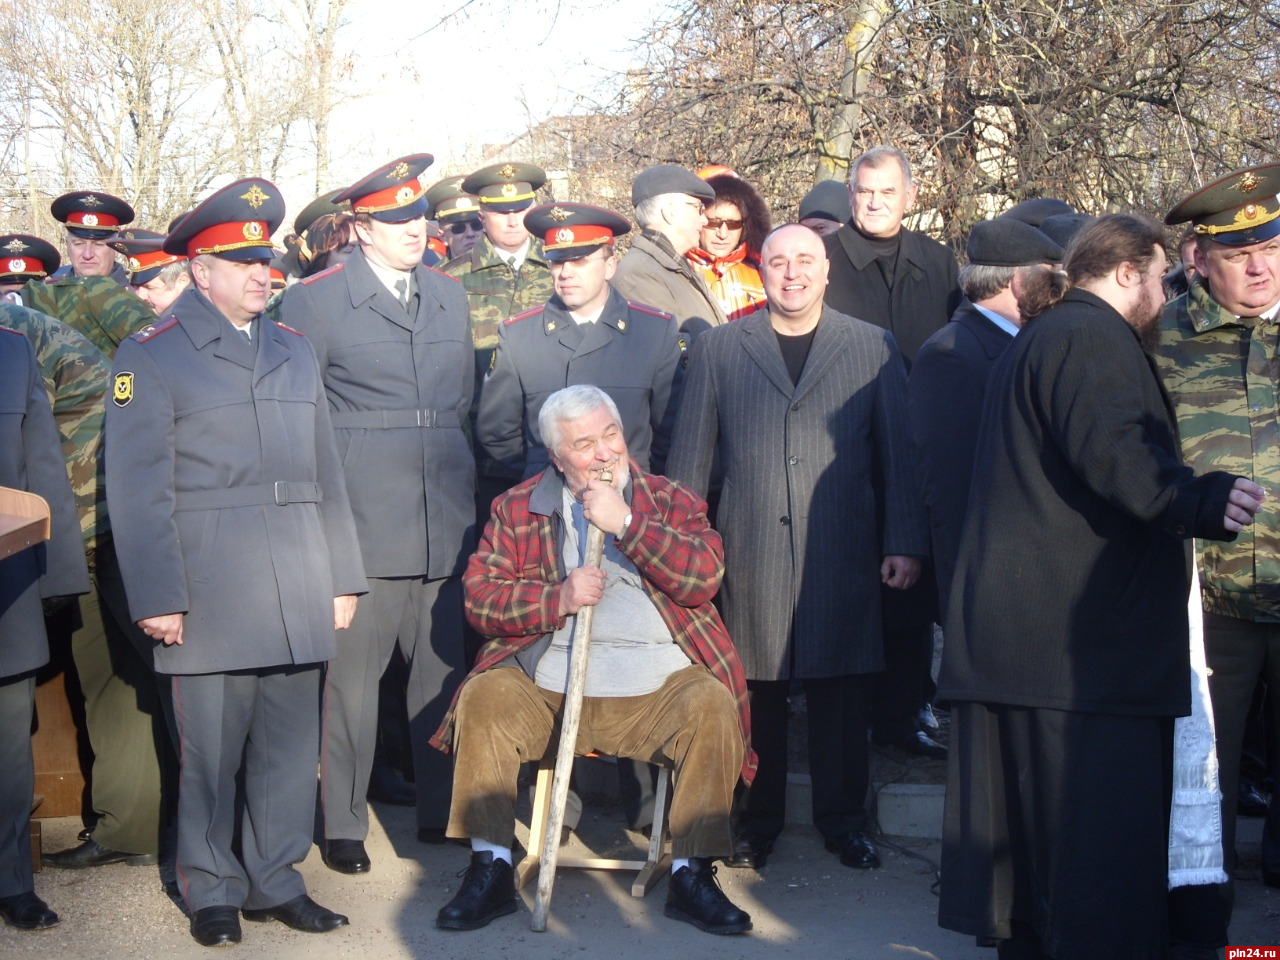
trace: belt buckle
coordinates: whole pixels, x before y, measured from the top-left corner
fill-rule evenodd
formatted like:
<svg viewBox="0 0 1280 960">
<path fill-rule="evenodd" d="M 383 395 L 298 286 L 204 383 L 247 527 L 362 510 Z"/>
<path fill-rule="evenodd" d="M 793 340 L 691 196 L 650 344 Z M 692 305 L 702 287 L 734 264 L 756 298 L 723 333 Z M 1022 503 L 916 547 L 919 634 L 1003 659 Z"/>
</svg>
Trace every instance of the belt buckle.
<svg viewBox="0 0 1280 960">
<path fill-rule="evenodd" d="M 417 417 L 417 426 L 422 427 L 431 428 L 435 427 L 435 411 L 431 410 L 424 410 L 420 409 L 416 411 Z"/>
<path fill-rule="evenodd" d="M 281 506 L 288 505 L 290 501 L 288 496 L 287 481 L 276 481 L 274 484 L 274 495 L 276 505 Z"/>
</svg>

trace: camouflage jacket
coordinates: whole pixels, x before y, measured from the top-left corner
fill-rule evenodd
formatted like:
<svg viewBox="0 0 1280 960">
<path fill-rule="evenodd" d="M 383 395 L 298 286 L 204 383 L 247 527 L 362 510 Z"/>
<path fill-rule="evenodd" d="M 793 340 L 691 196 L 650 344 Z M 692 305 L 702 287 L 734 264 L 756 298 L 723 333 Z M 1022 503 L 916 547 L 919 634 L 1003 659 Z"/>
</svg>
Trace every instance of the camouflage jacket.
<svg viewBox="0 0 1280 960">
<path fill-rule="evenodd" d="M 1219 470 L 1251 478 L 1271 491 L 1280 486 L 1280 425 L 1277 388 L 1280 377 L 1276 322 L 1237 318 L 1213 300 L 1203 280 L 1196 280 L 1188 292 L 1166 305 L 1161 322 L 1161 337 L 1156 359 L 1165 385 L 1176 406 L 1183 457 L 1198 475 Z M 1197 541 L 1205 611 L 1251 621 L 1280 622 L 1280 502 L 1269 496 L 1252 524 L 1241 531 L 1233 542 Z"/>
<path fill-rule="evenodd" d="M 550 299 L 555 291 L 541 241 L 535 237 L 518 274 L 499 256 L 486 235 L 481 238 L 472 251 L 449 261 L 439 269 L 461 280 L 467 295 L 475 356 L 476 383 L 470 417 L 471 437 L 476 436 L 475 421 L 478 413 L 480 388 L 485 375 L 491 367 L 501 324 L 511 317 L 543 304 Z M 484 455 L 476 445 L 477 470 L 480 476 L 520 478 L 518 473 Z"/>
<path fill-rule="evenodd" d="M 107 277 L 81 277 L 67 276 L 48 282 L 33 280 L 24 285 L 20 291 L 23 304 L 58 319 L 80 331 L 109 358 L 113 358 L 119 344 L 127 337 L 155 321 L 155 313 L 135 295 Z"/>
<path fill-rule="evenodd" d="M 71 327 L 44 313 L 3 302 L 0 306 L 0 325 L 22 333 L 32 344 L 57 425 L 86 548 L 90 551 L 109 530 L 103 479 L 102 439 L 105 393 L 110 381 L 111 363 L 88 339 Z"/>
</svg>

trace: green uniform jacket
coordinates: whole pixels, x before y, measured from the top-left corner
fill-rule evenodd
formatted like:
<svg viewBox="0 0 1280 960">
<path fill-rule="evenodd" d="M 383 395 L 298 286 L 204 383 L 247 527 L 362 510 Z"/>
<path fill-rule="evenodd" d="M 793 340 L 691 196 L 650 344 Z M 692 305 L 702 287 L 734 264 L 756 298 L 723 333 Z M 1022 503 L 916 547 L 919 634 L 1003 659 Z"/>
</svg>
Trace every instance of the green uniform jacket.
<svg viewBox="0 0 1280 960">
<path fill-rule="evenodd" d="M 103 478 L 102 439 L 105 393 L 110 381 L 111 363 L 88 339 L 71 327 L 43 313 L 13 304 L 0 304 L 0 325 L 21 332 L 32 345 L 53 412 L 79 517 L 86 550 L 94 549 L 98 538 L 109 531 Z"/>
<path fill-rule="evenodd" d="M 111 278 L 66 276 L 49 282 L 30 281 L 19 291 L 23 304 L 67 323 L 82 333 L 109 358 L 113 358 L 117 347 L 124 339 L 155 321 L 155 313 L 135 295 L 125 290 Z"/>
<path fill-rule="evenodd" d="M 500 326 L 508 319 L 545 303 L 555 291 L 541 241 L 535 238 L 518 273 L 499 257 L 488 237 L 484 235 L 470 252 L 447 262 L 439 269 L 461 280 L 467 295 L 475 359 L 475 387 L 470 417 L 471 437 L 475 436 L 481 384 L 492 363 Z M 484 455 L 476 444 L 477 473 L 481 476 L 519 478 L 512 470 Z"/>
<path fill-rule="evenodd" d="M 1182 451 L 1186 463 L 1200 476 L 1215 469 L 1250 478 L 1272 491 L 1280 485 L 1280 422 L 1278 418 L 1277 379 L 1280 375 L 1276 323 L 1237 318 L 1214 301 L 1202 279 L 1195 281 L 1188 292 L 1165 306 L 1157 358 L 1161 375 L 1176 407 Z M 1268 496 L 1251 526 L 1243 528 L 1233 542 L 1197 541 L 1205 611 L 1250 621 L 1280 622 L 1280 502 Z"/>
</svg>

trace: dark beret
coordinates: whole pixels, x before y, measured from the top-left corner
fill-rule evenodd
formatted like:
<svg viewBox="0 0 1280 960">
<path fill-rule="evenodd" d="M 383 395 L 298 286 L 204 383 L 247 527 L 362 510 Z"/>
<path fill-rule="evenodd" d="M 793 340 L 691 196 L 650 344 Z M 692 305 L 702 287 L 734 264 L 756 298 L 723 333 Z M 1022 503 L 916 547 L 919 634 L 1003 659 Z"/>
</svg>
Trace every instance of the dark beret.
<svg viewBox="0 0 1280 960">
<path fill-rule="evenodd" d="M 999 216 L 1018 220 L 1038 228 L 1046 218 L 1053 215 L 1074 213 L 1074 209 L 1068 204 L 1058 199 L 1045 197 L 1023 200 Z"/>
<path fill-rule="evenodd" d="M 648 168 L 638 174 L 633 182 L 631 197 L 633 205 L 638 205 L 645 200 L 665 194 L 684 194 L 701 200 L 705 203 L 709 203 L 715 199 L 714 189 L 692 171 L 677 165 L 665 164 Z"/>
<path fill-rule="evenodd" d="M 848 186 L 845 182 L 836 180 L 825 180 L 815 185 L 800 201 L 797 219 L 801 221 L 813 217 L 819 217 L 843 224 L 849 222 L 852 216 Z"/>
<path fill-rule="evenodd" d="M 1079 213 L 1053 215 L 1045 219 L 1039 227 L 1039 230 L 1065 250 L 1075 236 L 1086 226 L 1094 222 L 1097 218 L 1091 215 Z"/>
<path fill-rule="evenodd" d="M 979 265 L 1016 267 L 1045 262 L 1060 262 L 1063 257 L 1063 249 L 1038 229 L 1020 220 L 1001 217 L 995 219 L 980 221 L 971 229 L 966 246 L 966 253 L 969 263 Z"/>
</svg>

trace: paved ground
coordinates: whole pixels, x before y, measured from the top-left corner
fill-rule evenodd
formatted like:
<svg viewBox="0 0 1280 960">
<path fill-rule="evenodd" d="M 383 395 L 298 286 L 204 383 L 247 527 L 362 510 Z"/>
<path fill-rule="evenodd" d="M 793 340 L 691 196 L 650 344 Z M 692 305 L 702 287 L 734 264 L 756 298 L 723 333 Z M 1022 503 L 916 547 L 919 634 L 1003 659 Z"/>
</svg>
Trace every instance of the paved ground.
<svg viewBox="0 0 1280 960">
<path fill-rule="evenodd" d="M 244 924 L 244 941 L 231 955 L 243 958 L 394 960 L 409 958 L 556 960 L 579 957 L 595 960 L 653 960 L 657 958 L 801 958 L 805 960 L 994 960 L 994 951 L 976 948 L 969 939 L 938 928 L 932 886 L 939 846 L 933 841 L 903 841 L 900 850 L 883 845 L 884 868 L 869 872 L 849 870 L 824 850 L 812 827 L 789 826 L 767 867 L 759 873 L 721 868 L 719 876 L 730 897 L 753 915 L 755 930 L 744 937 L 714 937 L 662 916 L 664 882 L 643 899 L 632 899 L 621 875 L 563 870 L 557 881 L 549 931 L 539 934 L 529 929 L 532 886 L 524 893 L 522 910 L 479 931 L 449 934 L 434 929 L 434 913 L 454 892 L 468 852 L 459 846 L 430 847 L 415 841 L 411 810 L 382 806 L 369 843 L 374 871 L 362 877 L 345 877 L 326 870 L 315 850 L 301 868 L 317 901 L 350 915 L 351 926 L 323 937 L 298 934 L 278 924 Z M 185 918 L 163 890 L 157 867 L 114 866 L 87 871 L 45 870 L 36 877 L 36 889 L 64 918 L 60 927 L 34 934 L 0 926 L 0 957 L 137 959 L 209 956 L 190 939 Z M 1256 853 L 1257 821 L 1245 821 L 1246 862 L 1241 868 L 1233 943 L 1280 945 L 1280 890 L 1265 888 L 1259 880 Z M 616 807 L 590 806 L 580 831 L 600 847 L 622 842 Z M 78 819 L 44 820 L 45 849 L 59 849 L 74 842 Z"/>
</svg>

